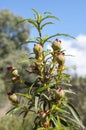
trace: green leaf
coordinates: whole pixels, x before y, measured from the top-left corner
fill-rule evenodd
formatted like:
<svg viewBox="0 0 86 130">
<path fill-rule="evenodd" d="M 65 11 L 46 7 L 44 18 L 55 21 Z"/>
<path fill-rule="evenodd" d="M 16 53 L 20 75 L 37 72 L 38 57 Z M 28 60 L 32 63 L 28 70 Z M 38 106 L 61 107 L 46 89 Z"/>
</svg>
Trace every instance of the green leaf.
<svg viewBox="0 0 86 130">
<path fill-rule="evenodd" d="M 17 106 L 19 107 L 14 107 L 7 112 L 6 113 L 6 114 L 10 113 L 10 112 L 14 114 L 15 113 L 21 109 L 22 109 L 22 106 Z"/>
<path fill-rule="evenodd" d="M 50 117 L 54 124 L 56 128 L 58 127 L 56 118 L 52 115 L 50 115 Z"/>
<path fill-rule="evenodd" d="M 39 97 L 37 96 L 35 96 L 35 110 L 37 114 L 38 108 Z"/>
<path fill-rule="evenodd" d="M 51 87 L 53 86 L 49 84 L 49 85 L 38 88 L 37 93 L 39 93 L 49 88 L 50 87 Z"/>
<path fill-rule="evenodd" d="M 69 90 L 64 90 L 65 93 L 75 94 L 77 93 L 73 92 L 70 88 Z"/>
<path fill-rule="evenodd" d="M 59 21 L 61 20 L 57 17 L 50 15 L 48 15 L 44 17 L 41 19 L 41 22 L 49 18 L 52 18 L 58 20 Z"/>
<path fill-rule="evenodd" d="M 36 130 L 45 130 L 45 128 L 41 127 Z"/>
<path fill-rule="evenodd" d="M 33 20 L 31 19 L 26 20 L 33 25 L 33 27 L 34 25 L 37 30 L 38 28 L 38 27 L 37 23 Z"/>
<path fill-rule="evenodd" d="M 25 19 L 18 21 L 17 24 L 24 23 L 28 22 L 28 19 Z"/>
<path fill-rule="evenodd" d="M 45 12 L 43 13 L 45 14 L 53 14 L 51 12 L 47 11 Z"/>
<path fill-rule="evenodd" d="M 47 89 L 49 87 L 45 86 L 47 87 L 41 87 L 37 89 L 37 93 L 39 93 Z"/>
<path fill-rule="evenodd" d="M 36 15 L 38 19 L 39 15 L 39 14 L 37 10 L 33 8 L 32 9 Z"/>
<path fill-rule="evenodd" d="M 59 83 L 59 85 L 62 85 L 71 87 L 72 85 L 68 83 L 62 82 L 63 83 Z"/>
<path fill-rule="evenodd" d="M 31 96 L 27 94 L 19 93 L 15 93 L 18 95 L 24 97 L 28 99 L 31 99 Z"/>
<path fill-rule="evenodd" d="M 28 43 L 38 43 L 38 42 L 31 40 L 27 39 L 27 40 L 21 43 L 21 46 Z"/>
<path fill-rule="evenodd" d="M 55 110 L 59 112 L 69 114 L 69 112 L 65 110 L 60 108 L 56 105 L 53 105 L 52 108 L 52 110 Z"/>
<path fill-rule="evenodd" d="M 46 25 L 51 24 L 55 24 L 52 22 L 48 22 L 44 23 L 43 25 L 41 25 L 40 29 L 42 30 Z"/>
<path fill-rule="evenodd" d="M 6 114 L 7 114 L 13 111 L 16 107 L 11 108 L 8 112 L 7 110 Z"/>
<path fill-rule="evenodd" d="M 76 120 L 80 120 L 80 115 L 79 114 L 75 108 L 71 103 L 67 103 L 67 105 L 69 109 L 75 118 Z"/>
<path fill-rule="evenodd" d="M 44 42 L 45 42 L 54 37 L 58 36 L 62 36 L 69 37 L 74 39 L 76 38 L 68 34 L 65 34 L 61 33 L 63 34 L 58 33 L 57 34 L 50 36 L 47 38 L 46 39 Z"/>
<path fill-rule="evenodd" d="M 61 124 L 59 116 L 57 118 L 58 130 L 61 130 Z"/>
<path fill-rule="evenodd" d="M 49 102 L 49 98 L 46 94 L 42 93 L 42 94 Z"/>
<path fill-rule="evenodd" d="M 71 103 L 67 103 L 67 106 L 76 120 L 77 120 L 78 123 L 83 129 L 84 127 L 80 119 L 80 118 L 79 114 L 75 108 Z"/>
</svg>

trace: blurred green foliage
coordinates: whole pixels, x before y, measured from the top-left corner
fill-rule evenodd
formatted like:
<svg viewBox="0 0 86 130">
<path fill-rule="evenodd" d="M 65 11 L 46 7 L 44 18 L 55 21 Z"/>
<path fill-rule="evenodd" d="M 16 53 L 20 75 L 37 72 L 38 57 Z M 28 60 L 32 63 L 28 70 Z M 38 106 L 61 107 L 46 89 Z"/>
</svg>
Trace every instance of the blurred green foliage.
<svg viewBox="0 0 86 130">
<path fill-rule="evenodd" d="M 72 89 L 76 92 L 76 96 L 75 94 L 72 101 L 73 103 L 76 107 L 78 111 L 79 112 L 85 126 L 86 126 L 86 78 L 85 77 L 83 78 L 84 77 L 79 77 L 75 74 L 74 78 L 73 76 L 71 83 L 72 81 Z"/>
<path fill-rule="evenodd" d="M 32 113 L 30 114 L 29 115 L 26 119 L 24 124 L 22 124 L 22 118 L 17 116 L 17 118 L 15 115 L 5 116 L 0 122 L 0 130 L 31 130 L 32 129 L 33 121 L 33 117 Z"/>
<path fill-rule="evenodd" d="M 22 64 L 20 67 L 18 61 L 23 57 L 24 60 L 24 55 L 26 56 L 28 54 L 29 50 L 27 46 L 25 45 L 21 46 L 21 45 L 24 41 L 28 39 L 29 35 L 29 24 L 18 24 L 20 25 L 16 24 L 21 20 L 24 19 L 20 16 L 14 15 L 14 14 L 9 11 L 10 10 L 5 9 L 5 10 L 0 11 L 0 92 L 4 91 L 5 89 L 6 87 L 7 89 L 7 84 L 6 77 L 8 77 L 8 74 L 6 70 L 7 66 L 13 66 L 11 65 L 18 67 L 20 71 L 25 67 L 25 64 Z"/>
</svg>

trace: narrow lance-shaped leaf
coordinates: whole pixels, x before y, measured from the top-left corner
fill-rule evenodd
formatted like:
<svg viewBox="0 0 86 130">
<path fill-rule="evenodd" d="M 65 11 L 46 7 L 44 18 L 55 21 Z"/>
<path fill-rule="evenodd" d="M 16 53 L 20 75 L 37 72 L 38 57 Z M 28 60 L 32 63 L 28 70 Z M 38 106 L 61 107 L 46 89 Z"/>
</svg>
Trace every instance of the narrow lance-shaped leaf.
<svg viewBox="0 0 86 130">
<path fill-rule="evenodd" d="M 34 26 L 35 26 L 35 27 L 38 31 L 38 26 L 36 22 L 37 21 L 35 21 L 31 19 L 26 20 L 30 23 Z"/>
<path fill-rule="evenodd" d="M 22 43 L 21 42 L 21 46 L 28 43 L 39 43 L 36 41 L 27 39 L 27 40 Z"/>
<path fill-rule="evenodd" d="M 58 115 L 57 120 L 58 130 L 61 130 L 61 124 L 59 116 Z"/>
<path fill-rule="evenodd" d="M 25 19 L 18 21 L 17 24 L 25 23 L 28 22 L 28 19 Z"/>
<path fill-rule="evenodd" d="M 43 13 L 45 14 L 53 14 L 51 12 L 47 11 L 45 12 Z"/>
<path fill-rule="evenodd" d="M 36 21 L 32 19 L 23 19 L 25 20 L 18 21 L 17 24 L 29 22 L 30 23 L 34 26 L 35 26 L 37 30 L 38 27 Z"/>
<path fill-rule="evenodd" d="M 56 128 L 58 127 L 56 118 L 52 115 L 50 115 L 50 117 L 54 124 Z"/>
<path fill-rule="evenodd" d="M 27 94 L 19 93 L 16 94 L 23 97 L 24 97 L 28 99 L 31 99 L 31 96 Z"/>
<path fill-rule="evenodd" d="M 41 31 L 46 25 L 51 24 L 55 24 L 52 22 L 46 22 L 45 24 L 41 25 L 41 29 L 40 27 Z"/>
<path fill-rule="evenodd" d="M 36 113 L 38 111 L 38 107 L 39 97 L 35 96 L 35 107 Z"/>
<path fill-rule="evenodd" d="M 39 14 L 37 10 L 33 8 L 32 9 L 36 15 L 37 16 L 36 20 L 39 16 Z"/>
<path fill-rule="evenodd" d="M 44 43 L 48 41 L 50 39 L 57 36 L 62 36 L 69 37 L 74 39 L 76 38 L 68 34 L 63 34 L 57 33 L 57 34 L 50 36 L 49 37 L 45 39 Z"/>
<path fill-rule="evenodd" d="M 5 113 L 7 114 L 13 111 L 16 107 L 14 107 L 12 108 Z"/>
<path fill-rule="evenodd" d="M 52 18 L 58 20 L 59 21 L 61 20 L 57 17 L 50 15 L 46 16 L 45 17 L 41 19 L 41 22 L 49 18 Z"/>
<path fill-rule="evenodd" d="M 80 119 L 80 117 L 77 111 L 74 106 L 70 103 L 68 103 L 67 106 L 73 115 L 74 117 L 77 121 L 80 126 L 84 129 L 84 127 Z"/>
</svg>

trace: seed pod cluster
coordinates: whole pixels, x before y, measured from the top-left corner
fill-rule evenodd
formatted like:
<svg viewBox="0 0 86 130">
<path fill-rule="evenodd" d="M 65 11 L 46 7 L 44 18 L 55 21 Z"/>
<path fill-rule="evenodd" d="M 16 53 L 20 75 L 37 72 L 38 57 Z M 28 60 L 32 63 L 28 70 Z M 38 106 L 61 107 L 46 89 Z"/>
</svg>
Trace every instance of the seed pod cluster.
<svg viewBox="0 0 86 130">
<path fill-rule="evenodd" d="M 34 46 L 33 50 L 35 54 L 35 58 L 39 61 L 42 61 L 43 57 L 42 53 L 43 51 L 43 49 L 41 45 L 39 44 L 34 44 Z"/>
<path fill-rule="evenodd" d="M 8 92 L 8 94 L 7 92 L 9 100 L 11 101 L 13 105 L 18 106 L 19 104 L 19 102 L 17 96 L 14 92 L 10 91 L 12 92 Z"/>
<path fill-rule="evenodd" d="M 58 65 L 61 69 L 61 66 L 64 66 L 65 60 L 65 55 L 61 50 L 61 41 L 57 39 L 52 43 L 53 55 L 53 63 L 56 63 L 54 64 L 58 63 Z"/>
<path fill-rule="evenodd" d="M 9 66 L 8 68 L 7 66 L 7 70 L 12 74 L 12 76 L 11 80 L 14 82 L 19 80 L 20 78 L 19 73 L 18 75 L 18 70 L 11 66 Z"/>
<path fill-rule="evenodd" d="M 54 51 L 60 51 L 61 49 L 61 41 L 57 39 L 52 43 L 52 47 Z"/>
</svg>

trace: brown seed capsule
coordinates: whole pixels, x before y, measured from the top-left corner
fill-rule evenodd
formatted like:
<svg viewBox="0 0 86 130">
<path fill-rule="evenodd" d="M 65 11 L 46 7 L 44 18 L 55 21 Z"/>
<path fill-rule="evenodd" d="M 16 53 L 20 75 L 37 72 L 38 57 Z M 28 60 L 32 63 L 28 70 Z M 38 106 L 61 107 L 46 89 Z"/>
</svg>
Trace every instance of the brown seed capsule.
<svg viewBox="0 0 86 130">
<path fill-rule="evenodd" d="M 15 76 L 10 79 L 14 82 L 15 82 L 19 80 L 20 78 L 20 76 Z"/>
<path fill-rule="evenodd" d="M 15 68 L 12 72 L 12 73 L 14 76 L 18 76 L 18 70 L 16 69 Z"/>
<path fill-rule="evenodd" d="M 11 72 L 16 69 L 13 68 L 15 67 L 10 66 L 6 68 L 8 69 L 7 70 L 10 72 Z"/>
<path fill-rule="evenodd" d="M 43 119 L 47 114 L 47 111 L 41 111 L 40 114 Z"/>
<path fill-rule="evenodd" d="M 61 50 L 61 41 L 57 39 L 52 43 L 52 47 L 54 51 Z"/>
<path fill-rule="evenodd" d="M 18 101 L 16 94 L 12 92 L 9 92 L 8 95 L 9 100 L 12 100 L 10 101 L 17 103 L 15 102 L 19 102 Z"/>
<path fill-rule="evenodd" d="M 42 55 L 43 50 L 42 46 L 39 44 L 34 44 L 34 48 L 33 49 L 34 52 L 38 57 L 41 53 Z"/>
<path fill-rule="evenodd" d="M 44 122 L 43 126 L 45 127 L 43 128 L 47 128 L 49 125 L 49 123 L 48 122 Z"/>
<path fill-rule="evenodd" d="M 63 65 L 65 61 L 65 58 L 64 53 L 58 52 L 56 55 L 56 59 L 59 65 Z"/>
<path fill-rule="evenodd" d="M 63 89 L 60 87 L 56 90 L 57 93 L 60 97 L 64 97 L 65 93 Z"/>
<path fill-rule="evenodd" d="M 43 56 L 41 55 L 37 56 L 36 57 L 37 61 L 41 62 L 43 60 Z"/>
</svg>

